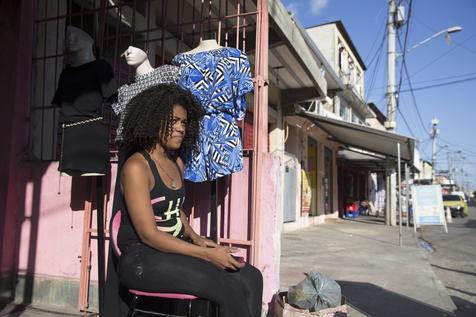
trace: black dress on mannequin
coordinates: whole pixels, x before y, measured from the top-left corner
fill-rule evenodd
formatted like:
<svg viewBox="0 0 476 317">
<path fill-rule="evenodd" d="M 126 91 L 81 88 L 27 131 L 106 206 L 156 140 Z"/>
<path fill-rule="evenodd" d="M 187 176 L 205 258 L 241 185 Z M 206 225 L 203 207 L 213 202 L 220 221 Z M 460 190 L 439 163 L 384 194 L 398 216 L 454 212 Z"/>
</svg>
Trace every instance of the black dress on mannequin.
<svg viewBox="0 0 476 317">
<path fill-rule="evenodd" d="M 103 121 L 102 114 L 102 103 L 116 94 L 117 88 L 111 66 L 105 60 L 95 60 L 78 66 L 65 68 L 60 76 L 57 90 L 53 99 L 52 103 L 60 106 L 64 117 L 62 145 L 59 170 L 70 175 L 81 175 L 89 173 L 104 174 L 109 174 L 109 144 L 108 131 Z"/>
</svg>

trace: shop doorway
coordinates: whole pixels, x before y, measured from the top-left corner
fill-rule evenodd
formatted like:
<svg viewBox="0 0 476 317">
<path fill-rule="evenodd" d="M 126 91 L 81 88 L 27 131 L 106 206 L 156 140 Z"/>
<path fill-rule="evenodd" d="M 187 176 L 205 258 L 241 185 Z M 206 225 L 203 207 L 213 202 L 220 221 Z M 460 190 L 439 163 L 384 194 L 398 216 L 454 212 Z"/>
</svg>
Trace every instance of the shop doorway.
<svg viewBox="0 0 476 317">
<path fill-rule="evenodd" d="M 318 161 L 317 157 L 318 149 L 318 144 L 316 140 L 308 136 L 308 159 L 307 174 L 307 178 L 309 182 L 310 192 L 310 204 L 309 213 L 312 217 L 317 215 L 317 166 Z"/>
<path fill-rule="evenodd" d="M 325 147 L 324 150 L 324 177 L 323 181 L 324 189 L 324 211 L 326 215 L 332 213 L 333 207 L 332 209 L 333 195 L 333 153 L 329 148 Z"/>
</svg>

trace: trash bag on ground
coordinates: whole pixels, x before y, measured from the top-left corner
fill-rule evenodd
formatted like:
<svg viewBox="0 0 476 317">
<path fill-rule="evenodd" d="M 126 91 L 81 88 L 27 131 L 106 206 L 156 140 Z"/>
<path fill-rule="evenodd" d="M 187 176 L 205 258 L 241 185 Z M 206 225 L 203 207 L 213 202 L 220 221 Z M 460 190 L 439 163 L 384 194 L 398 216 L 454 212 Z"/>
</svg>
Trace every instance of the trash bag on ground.
<svg viewBox="0 0 476 317">
<path fill-rule="evenodd" d="M 341 289 L 339 284 L 334 280 L 318 272 L 312 272 L 308 273 L 305 273 L 306 278 L 298 284 L 289 288 L 288 293 L 288 303 L 294 306 L 314 312 L 324 309 L 338 306 L 341 302 Z"/>
</svg>

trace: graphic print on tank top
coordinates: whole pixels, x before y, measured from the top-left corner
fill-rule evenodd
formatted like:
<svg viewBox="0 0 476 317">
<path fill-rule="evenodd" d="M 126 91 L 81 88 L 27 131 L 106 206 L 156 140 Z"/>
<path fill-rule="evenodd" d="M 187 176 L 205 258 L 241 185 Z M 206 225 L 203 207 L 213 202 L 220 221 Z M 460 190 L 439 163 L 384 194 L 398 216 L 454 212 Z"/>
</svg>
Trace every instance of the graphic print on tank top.
<svg viewBox="0 0 476 317">
<path fill-rule="evenodd" d="M 156 225 L 159 230 L 169 233 L 175 237 L 180 237 L 181 234 L 183 234 L 183 224 L 180 218 L 180 211 L 184 201 L 186 197 L 176 197 L 178 198 L 167 201 L 163 201 L 164 204 L 168 206 L 163 214 L 158 214 L 154 212 L 155 216 Z M 163 207 L 159 209 L 164 210 Z"/>
</svg>

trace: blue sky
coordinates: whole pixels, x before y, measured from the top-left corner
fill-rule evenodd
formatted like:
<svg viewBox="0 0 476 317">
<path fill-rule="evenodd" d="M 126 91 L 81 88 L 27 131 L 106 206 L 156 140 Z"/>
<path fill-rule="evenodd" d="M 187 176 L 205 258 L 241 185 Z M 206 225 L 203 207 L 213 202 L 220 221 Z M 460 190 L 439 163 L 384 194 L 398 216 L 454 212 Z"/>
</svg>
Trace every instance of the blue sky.
<svg viewBox="0 0 476 317">
<path fill-rule="evenodd" d="M 429 132 L 431 128 L 431 121 L 434 116 L 439 119 L 439 134 L 437 138 L 437 155 L 436 168 L 440 170 L 448 170 L 448 156 L 452 157 L 458 182 L 467 181 L 471 190 L 476 190 L 476 18 L 476 0 L 413 0 L 410 16 L 407 40 L 407 49 L 440 31 L 455 26 L 463 27 L 462 31 L 451 35 L 452 42 L 449 46 L 442 35 L 410 51 L 406 57 L 406 62 L 409 78 L 403 70 L 399 110 L 397 117 L 397 132 L 414 137 L 420 141 L 421 158 L 431 161 L 431 141 Z M 307 27 L 338 20 L 342 21 L 354 44 L 367 67 L 366 75 L 366 100 L 375 103 L 383 113 L 387 113 L 385 96 L 387 59 L 386 55 L 387 43 L 383 39 L 386 32 L 386 23 L 388 7 L 387 0 L 282 0 L 286 7 L 293 12 L 303 26 Z M 405 37 L 406 25 L 397 32 L 403 46 Z M 409 16 L 409 0 L 396 1 L 405 5 L 405 19 Z M 401 58 L 396 66 L 398 84 L 402 65 Z M 397 52 L 402 52 L 397 39 Z M 411 94 L 410 84 L 413 89 Z"/>
</svg>

